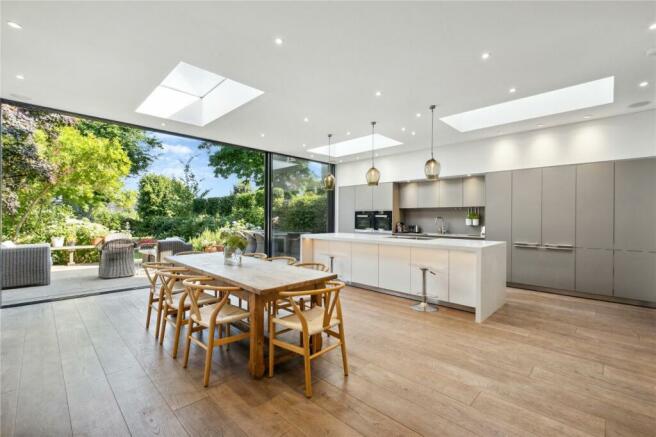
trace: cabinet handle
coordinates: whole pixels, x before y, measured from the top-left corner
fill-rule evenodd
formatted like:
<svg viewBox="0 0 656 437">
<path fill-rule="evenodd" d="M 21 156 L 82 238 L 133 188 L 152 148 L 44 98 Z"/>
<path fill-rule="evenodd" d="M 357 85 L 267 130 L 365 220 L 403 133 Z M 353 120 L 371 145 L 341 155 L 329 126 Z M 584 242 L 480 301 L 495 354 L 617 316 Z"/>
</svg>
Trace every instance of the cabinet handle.
<svg viewBox="0 0 656 437">
<path fill-rule="evenodd" d="M 556 244 L 546 243 L 545 242 L 544 247 L 549 248 L 563 248 L 572 249 L 575 247 L 571 244 Z"/>
<path fill-rule="evenodd" d="M 572 251 L 575 249 L 571 246 L 549 245 L 544 245 L 543 247 L 548 250 L 570 251 Z"/>
<path fill-rule="evenodd" d="M 521 242 L 517 242 L 513 244 L 514 247 L 523 248 L 538 248 L 540 244 L 536 243 L 529 243 Z"/>
</svg>

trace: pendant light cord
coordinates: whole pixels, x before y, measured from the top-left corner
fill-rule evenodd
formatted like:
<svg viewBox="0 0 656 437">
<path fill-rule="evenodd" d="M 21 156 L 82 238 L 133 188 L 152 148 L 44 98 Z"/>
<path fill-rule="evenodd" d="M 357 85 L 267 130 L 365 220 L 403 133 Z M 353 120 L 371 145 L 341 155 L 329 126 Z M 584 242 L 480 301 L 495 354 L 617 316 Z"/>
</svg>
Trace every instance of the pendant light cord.
<svg viewBox="0 0 656 437">
<path fill-rule="evenodd" d="M 434 110 L 436 106 L 437 105 L 432 105 L 430 106 L 431 114 L 431 159 L 434 159 L 434 151 L 433 153 L 434 147 Z"/>
<path fill-rule="evenodd" d="M 329 165 L 331 162 L 331 140 L 332 134 L 328 134 L 328 143 L 329 151 L 328 149 L 329 161 Z"/>
<path fill-rule="evenodd" d="M 372 168 L 375 167 L 374 162 L 374 136 L 376 121 L 372 121 L 371 123 L 372 127 Z"/>
</svg>

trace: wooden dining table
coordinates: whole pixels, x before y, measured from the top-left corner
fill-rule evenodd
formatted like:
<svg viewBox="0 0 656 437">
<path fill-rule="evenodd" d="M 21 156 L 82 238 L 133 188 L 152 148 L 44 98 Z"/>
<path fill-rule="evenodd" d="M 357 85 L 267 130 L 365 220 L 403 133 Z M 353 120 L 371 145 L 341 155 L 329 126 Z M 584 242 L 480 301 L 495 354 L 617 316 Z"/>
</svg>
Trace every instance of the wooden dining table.
<svg viewBox="0 0 656 437">
<path fill-rule="evenodd" d="M 277 292 L 290 290 L 294 291 L 318 289 L 323 287 L 327 281 L 337 278 L 337 274 L 292 266 L 279 262 L 272 262 L 251 257 L 242 257 L 241 266 L 225 265 L 223 253 L 213 253 L 193 254 L 177 256 L 165 256 L 166 260 L 170 262 L 236 287 L 240 287 L 247 296 L 249 304 L 250 316 L 249 324 L 250 338 L 249 373 L 255 378 L 261 378 L 265 373 L 264 346 L 265 342 L 264 323 L 265 303 L 272 301 Z M 322 347 L 320 335 L 313 339 L 313 349 L 318 350 Z"/>
</svg>

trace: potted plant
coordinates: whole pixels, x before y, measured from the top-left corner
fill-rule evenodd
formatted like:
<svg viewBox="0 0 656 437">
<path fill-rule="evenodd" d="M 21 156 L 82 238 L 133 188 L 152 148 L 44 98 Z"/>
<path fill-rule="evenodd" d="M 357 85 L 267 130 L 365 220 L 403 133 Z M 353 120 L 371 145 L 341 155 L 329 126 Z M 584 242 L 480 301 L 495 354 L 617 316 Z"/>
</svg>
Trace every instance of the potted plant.
<svg viewBox="0 0 656 437">
<path fill-rule="evenodd" d="M 475 217 L 475 212 L 471 211 L 469 211 L 466 217 L 465 222 L 467 226 L 472 226 L 473 220 Z"/>
<path fill-rule="evenodd" d="M 66 239 L 66 244 L 70 246 L 74 246 L 76 244 L 77 240 L 77 231 L 75 227 L 69 227 L 67 231 L 66 232 L 66 236 L 65 241 Z"/>
<path fill-rule="evenodd" d="M 241 265 L 241 253 L 247 246 L 247 239 L 243 232 L 243 230 L 236 226 L 232 228 L 224 228 L 220 230 L 219 234 L 224 246 L 224 263 L 230 265 Z"/>
<path fill-rule="evenodd" d="M 478 212 L 473 212 L 472 221 L 472 226 L 479 226 L 480 216 Z"/>
</svg>

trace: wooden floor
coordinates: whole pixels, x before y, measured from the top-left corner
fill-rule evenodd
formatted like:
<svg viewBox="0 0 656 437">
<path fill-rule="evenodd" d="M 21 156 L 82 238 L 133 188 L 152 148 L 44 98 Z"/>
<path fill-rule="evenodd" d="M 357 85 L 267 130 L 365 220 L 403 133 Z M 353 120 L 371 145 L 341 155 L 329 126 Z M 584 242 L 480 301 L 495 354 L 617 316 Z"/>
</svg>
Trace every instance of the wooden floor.
<svg viewBox="0 0 656 437">
<path fill-rule="evenodd" d="M 343 297 L 351 374 L 344 378 L 338 349 L 313 362 L 314 398 L 307 401 L 302 394 L 303 376 L 301 361 L 291 361 L 277 367 L 275 378 L 256 381 L 246 375 L 247 345 L 238 344 L 215 354 L 210 388 L 201 387 L 202 355 L 199 349 L 192 350 L 192 362 L 188 371 L 169 356 L 170 342 L 162 350 L 145 327 L 145 291 L 135 291 L 0 310 L 2 333 L 2 436 L 226 435 L 281 436 L 353 435 L 382 436 L 430 435 L 601 436 L 656 435 L 656 310 L 511 289 L 507 305 L 483 325 L 475 325 L 472 314 L 446 309 L 436 314 L 419 314 L 409 309 L 409 301 L 352 288 L 344 290 Z"/>
</svg>

